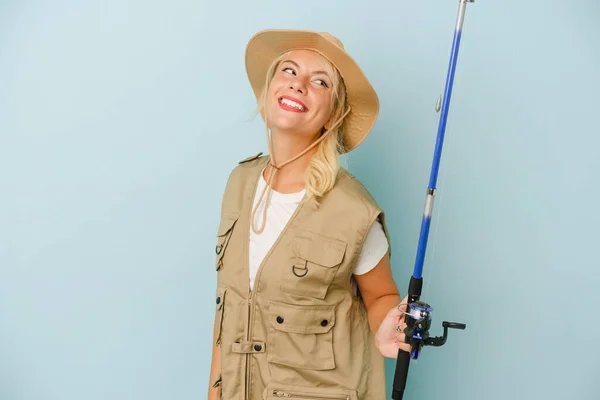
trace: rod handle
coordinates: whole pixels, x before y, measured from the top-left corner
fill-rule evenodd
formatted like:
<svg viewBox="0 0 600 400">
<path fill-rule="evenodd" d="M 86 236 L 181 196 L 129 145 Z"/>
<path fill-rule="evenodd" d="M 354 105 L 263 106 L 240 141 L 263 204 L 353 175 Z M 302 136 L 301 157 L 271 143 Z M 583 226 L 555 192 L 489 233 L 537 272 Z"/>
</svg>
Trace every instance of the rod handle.
<svg viewBox="0 0 600 400">
<path fill-rule="evenodd" d="M 409 353 L 400 349 L 398 355 L 396 362 L 396 366 L 394 380 L 393 385 L 392 400 L 402 400 L 406 384 L 410 362 L 411 357 Z"/>
</svg>

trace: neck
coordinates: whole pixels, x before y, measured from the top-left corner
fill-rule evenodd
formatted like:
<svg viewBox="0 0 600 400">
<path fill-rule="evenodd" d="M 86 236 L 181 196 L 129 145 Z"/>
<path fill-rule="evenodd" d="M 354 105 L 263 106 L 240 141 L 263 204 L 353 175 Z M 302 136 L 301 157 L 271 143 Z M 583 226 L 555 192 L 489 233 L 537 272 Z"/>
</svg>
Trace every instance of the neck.
<svg viewBox="0 0 600 400">
<path fill-rule="evenodd" d="M 280 168 L 276 174 L 272 186 L 273 190 L 283 193 L 292 193 L 300 191 L 305 188 L 305 172 L 310 162 L 312 157 L 316 153 L 317 145 L 298 158 Z M 281 165 L 304 151 L 316 138 L 304 140 L 299 140 L 300 135 L 287 135 L 276 132 L 272 132 L 272 163 L 277 166 Z M 272 167 L 269 165 L 264 174 L 265 179 L 268 179 L 268 175 Z"/>
</svg>

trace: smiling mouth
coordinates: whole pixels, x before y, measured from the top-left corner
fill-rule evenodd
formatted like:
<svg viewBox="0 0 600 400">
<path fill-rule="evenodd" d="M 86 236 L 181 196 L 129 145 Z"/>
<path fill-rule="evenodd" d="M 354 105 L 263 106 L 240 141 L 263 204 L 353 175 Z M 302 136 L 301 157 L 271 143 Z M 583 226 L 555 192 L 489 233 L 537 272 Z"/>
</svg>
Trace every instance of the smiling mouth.
<svg viewBox="0 0 600 400">
<path fill-rule="evenodd" d="M 288 98 L 282 97 L 278 99 L 280 106 L 285 109 L 291 111 L 301 112 L 305 112 L 308 110 L 307 109 L 304 105 L 290 99 Z"/>
</svg>

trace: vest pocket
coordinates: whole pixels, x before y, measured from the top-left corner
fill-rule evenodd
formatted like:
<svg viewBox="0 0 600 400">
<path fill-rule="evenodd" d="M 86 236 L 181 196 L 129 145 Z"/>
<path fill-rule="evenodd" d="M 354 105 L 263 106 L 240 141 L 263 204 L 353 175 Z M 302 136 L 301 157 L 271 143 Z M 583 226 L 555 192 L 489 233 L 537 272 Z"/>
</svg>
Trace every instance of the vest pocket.
<svg viewBox="0 0 600 400">
<path fill-rule="evenodd" d="M 225 296 L 227 291 L 226 287 L 220 287 L 217 289 L 216 304 L 216 312 L 217 324 L 216 341 L 216 345 L 221 346 L 221 337 L 223 321 L 224 308 L 225 300 Z"/>
<path fill-rule="evenodd" d="M 263 399 L 268 400 L 282 399 L 301 400 L 357 400 L 358 398 L 356 390 L 319 388 L 285 385 L 284 384 L 270 383 L 266 388 L 264 392 Z"/>
<path fill-rule="evenodd" d="M 281 289 L 286 292 L 301 296 L 306 296 L 320 299 L 324 299 L 331 284 L 344 258 L 347 246 L 344 242 L 306 231 L 299 231 L 292 241 L 292 252 L 293 256 L 290 260 L 289 265 L 284 268 L 281 284 Z"/>
<path fill-rule="evenodd" d="M 233 231 L 233 228 L 238 219 L 238 214 L 232 213 L 228 214 L 224 214 L 221 219 L 217 233 L 217 244 L 215 250 L 217 256 L 216 259 L 216 264 L 215 266 L 217 271 L 220 270 L 223 265 L 223 258 L 226 252 L 227 247 Z"/>
<path fill-rule="evenodd" d="M 332 329 L 335 324 L 335 306 L 326 305 L 318 306 L 299 306 L 287 304 L 271 300 L 269 304 L 268 318 L 270 319 L 270 330 L 267 340 L 267 360 L 271 363 L 303 369 L 316 370 L 329 370 L 335 368 L 335 361 L 333 351 L 333 334 Z"/>
</svg>

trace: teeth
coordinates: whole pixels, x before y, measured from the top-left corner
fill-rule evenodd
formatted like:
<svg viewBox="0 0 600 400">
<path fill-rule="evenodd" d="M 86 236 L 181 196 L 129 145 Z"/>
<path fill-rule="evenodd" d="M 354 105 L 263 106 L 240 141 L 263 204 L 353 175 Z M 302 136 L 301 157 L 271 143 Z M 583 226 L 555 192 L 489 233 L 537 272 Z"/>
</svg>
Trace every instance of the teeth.
<svg viewBox="0 0 600 400">
<path fill-rule="evenodd" d="M 284 104 L 288 106 L 296 108 L 301 111 L 305 111 L 304 107 L 297 103 L 288 99 L 281 99 L 279 103 Z"/>
</svg>

